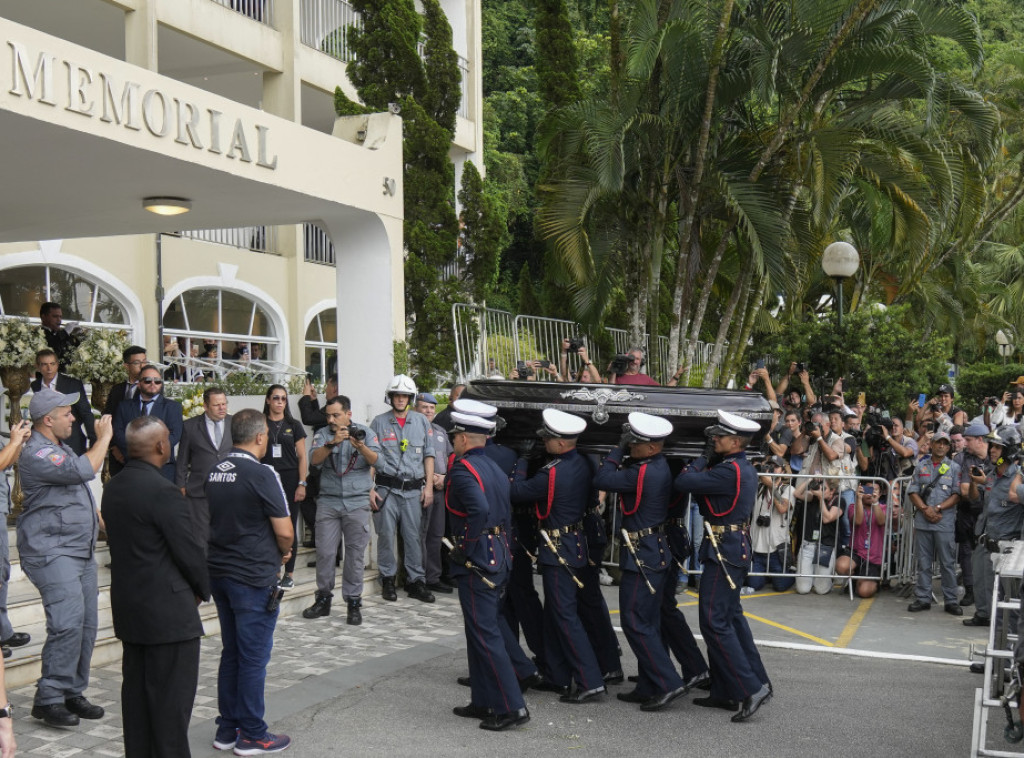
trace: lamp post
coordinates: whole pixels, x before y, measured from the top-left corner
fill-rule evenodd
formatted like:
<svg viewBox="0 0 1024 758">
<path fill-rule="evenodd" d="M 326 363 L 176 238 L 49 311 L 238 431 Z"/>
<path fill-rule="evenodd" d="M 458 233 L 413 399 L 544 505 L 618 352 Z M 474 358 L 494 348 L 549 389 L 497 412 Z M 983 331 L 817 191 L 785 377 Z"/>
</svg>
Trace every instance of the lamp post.
<svg viewBox="0 0 1024 758">
<path fill-rule="evenodd" d="M 1004 331 L 999 329 L 994 337 L 997 344 L 999 353 L 1003 360 L 1003 364 L 1005 365 L 1008 357 L 1013 354 L 1015 347 L 1010 340 Z"/>
<path fill-rule="evenodd" d="M 825 248 L 822 258 L 822 267 L 825 274 L 836 280 L 837 294 L 837 331 L 841 341 L 843 335 L 843 280 L 854 275 L 859 267 L 860 259 L 858 252 L 851 244 L 840 241 L 832 243 Z M 840 356 L 839 377 L 845 376 L 845 352 L 840 346 Z"/>
</svg>

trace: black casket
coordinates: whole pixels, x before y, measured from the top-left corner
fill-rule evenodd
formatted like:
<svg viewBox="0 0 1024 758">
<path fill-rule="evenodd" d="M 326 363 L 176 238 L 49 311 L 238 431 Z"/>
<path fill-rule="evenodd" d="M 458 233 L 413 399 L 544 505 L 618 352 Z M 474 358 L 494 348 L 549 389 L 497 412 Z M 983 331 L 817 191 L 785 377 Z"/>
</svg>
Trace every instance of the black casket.
<svg viewBox="0 0 1024 758">
<path fill-rule="evenodd" d="M 643 412 L 668 419 L 674 426 L 665 446 L 665 456 L 691 458 L 700 453 L 705 445 L 704 429 L 716 422 L 719 409 L 752 419 L 761 425 L 761 430 L 751 441 L 747 454 L 760 454 L 762 440 L 771 423 L 772 412 L 767 400 L 760 393 L 745 391 L 624 385 L 589 384 L 481 379 L 469 383 L 462 396 L 488 403 L 498 408 L 507 425 L 496 437 L 501 444 L 512 444 L 518 440 L 535 438 L 537 430 L 542 426 L 541 413 L 544 408 L 554 408 L 586 417 L 589 425 L 577 444 L 584 452 L 604 452 L 618 445 L 624 424 L 630 412 Z"/>
</svg>

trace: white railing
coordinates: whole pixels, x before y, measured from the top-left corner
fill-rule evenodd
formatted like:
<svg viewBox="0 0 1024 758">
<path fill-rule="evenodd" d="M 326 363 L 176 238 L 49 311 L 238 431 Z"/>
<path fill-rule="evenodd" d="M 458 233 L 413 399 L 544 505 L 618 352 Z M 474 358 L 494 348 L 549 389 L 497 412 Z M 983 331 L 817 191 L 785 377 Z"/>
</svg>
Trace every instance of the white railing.
<svg viewBox="0 0 1024 758">
<path fill-rule="evenodd" d="M 183 231 L 178 234 L 183 238 L 198 240 L 240 248 L 262 253 L 279 254 L 278 235 L 278 227 L 270 226 L 249 226 L 233 228 Z"/>
<path fill-rule="evenodd" d="M 333 266 L 336 264 L 335 247 L 328 234 L 316 224 L 306 222 L 303 226 L 304 256 L 305 261 Z"/>
<path fill-rule="evenodd" d="M 361 27 L 361 17 L 346 0 L 301 0 L 300 13 L 300 39 L 303 44 L 342 61 L 352 60 L 353 56 L 349 43 L 348 30 L 350 26 Z"/>
<path fill-rule="evenodd" d="M 273 28 L 274 8 L 274 0 L 211 0 L 218 4 L 231 9 L 247 17 Z"/>
</svg>

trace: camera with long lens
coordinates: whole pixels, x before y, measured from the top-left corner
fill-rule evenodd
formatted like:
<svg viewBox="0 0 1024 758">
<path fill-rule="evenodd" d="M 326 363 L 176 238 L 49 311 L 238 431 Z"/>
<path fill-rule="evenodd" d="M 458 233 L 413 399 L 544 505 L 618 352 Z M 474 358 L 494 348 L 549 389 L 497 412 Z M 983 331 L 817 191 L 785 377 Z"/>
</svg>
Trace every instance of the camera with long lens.
<svg viewBox="0 0 1024 758">
<path fill-rule="evenodd" d="M 877 413 L 867 413 L 864 417 L 864 423 L 870 427 L 864 436 L 865 440 L 870 447 L 877 449 L 883 449 L 887 447 L 883 426 L 891 435 L 893 427 L 891 419 L 884 417 Z"/>
<path fill-rule="evenodd" d="M 364 429 L 354 426 L 350 425 L 347 429 L 348 429 L 350 439 L 361 441 L 365 440 L 366 435 L 366 431 Z"/>
<path fill-rule="evenodd" d="M 610 373 L 617 375 L 622 375 L 626 373 L 633 364 L 633 357 L 628 354 L 621 354 L 614 357 L 610 364 Z"/>
<path fill-rule="evenodd" d="M 760 527 L 765 528 L 770 526 L 770 516 L 766 514 L 759 514 L 756 518 L 755 523 Z"/>
<path fill-rule="evenodd" d="M 570 338 L 566 352 L 572 354 L 577 354 L 584 344 L 584 340 L 582 336 L 575 336 Z"/>
<path fill-rule="evenodd" d="M 806 421 L 801 426 L 801 430 L 803 434 L 809 435 L 816 431 L 820 429 L 819 425 L 815 422 L 811 421 Z"/>
</svg>

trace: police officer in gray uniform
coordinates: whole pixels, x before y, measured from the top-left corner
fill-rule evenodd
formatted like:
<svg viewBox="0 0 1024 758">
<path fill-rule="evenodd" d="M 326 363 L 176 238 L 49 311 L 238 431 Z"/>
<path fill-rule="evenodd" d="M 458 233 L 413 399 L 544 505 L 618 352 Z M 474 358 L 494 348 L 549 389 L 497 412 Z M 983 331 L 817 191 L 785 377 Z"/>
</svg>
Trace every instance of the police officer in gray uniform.
<svg viewBox="0 0 1024 758">
<path fill-rule="evenodd" d="M 22 568 L 40 593 L 46 617 L 47 638 L 42 651 L 42 674 L 38 682 L 31 715 L 54 726 L 75 726 L 80 718 L 97 719 L 104 715 L 104 709 L 89 702 L 83 694 L 88 684 L 91 658 L 97 631 L 97 565 L 94 558 L 99 514 L 88 484 L 101 469 L 113 433 L 110 416 L 104 415 L 95 424 L 97 440 L 84 455 L 78 456 L 65 443 L 76 420 L 71 410 L 79 395 L 65 395 L 47 388 L 33 395 L 29 408 L 34 429 L 19 458 L 25 508 L 17 523 L 17 541 Z"/>
<path fill-rule="evenodd" d="M 960 498 L 959 486 L 960 474 L 959 464 L 948 457 L 951 447 L 949 435 L 940 429 L 933 437 L 930 444 L 931 456 L 918 463 L 908 490 L 910 502 L 916 510 L 915 524 L 918 577 L 915 600 L 907 607 L 909 612 L 930 610 L 932 593 L 932 558 L 937 554 L 940 566 L 945 611 L 956 616 L 964 615 L 957 598 L 955 528 L 956 506 Z"/>
<path fill-rule="evenodd" d="M 370 491 L 373 485 L 371 467 L 377 462 L 380 451 L 377 435 L 370 428 L 352 422 L 351 402 L 345 395 L 327 399 L 324 410 L 328 425 L 315 432 L 310 458 L 312 466 L 320 471 L 320 488 L 316 516 L 317 550 L 316 569 L 317 591 L 314 604 L 302 612 L 305 618 L 315 618 L 329 615 L 335 582 L 335 560 L 340 544 L 344 544 L 344 563 L 342 579 L 342 592 L 348 608 L 347 624 L 361 625 L 361 598 L 366 547 L 369 541 L 370 515 Z"/>
<path fill-rule="evenodd" d="M 445 535 L 446 521 L 446 510 L 442 501 L 445 478 L 449 458 L 454 452 L 446 429 L 433 422 L 437 399 L 432 393 L 422 393 L 418 396 L 415 409 L 426 417 L 431 423 L 431 433 L 435 451 L 433 485 L 435 497 L 434 504 L 424 510 L 421 526 L 421 539 L 426 585 L 428 590 L 447 594 L 453 593 L 453 585 L 443 581 L 442 577 L 445 567 L 442 560 L 441 541 Z"/>
<path fill-rule="evenodd" d="M 407 577 L 406 592 L 410 597 L 426 602 L 434 602 L 434 595 L 426 588 L 420 537 L 422 514 L 433 502 L 434 447 L 430 423 L 424 415 L 410 409 L 418 390 L 410 377 L 400 374 L 393 378 L 386 389 L 386 401 L 392 409 L 375 417 L 370 425 L 381 444 L 381 453 L 376 464 L 375 488 L 370 492 L 370 502 L 378 538 L 378 565 L 381 577 L 383 599 L 391 601 L 397 600 L 395 581 L 397 572 L 396 547 L 397 528 L 401 528 Z"/>
</svg>

